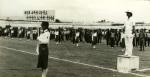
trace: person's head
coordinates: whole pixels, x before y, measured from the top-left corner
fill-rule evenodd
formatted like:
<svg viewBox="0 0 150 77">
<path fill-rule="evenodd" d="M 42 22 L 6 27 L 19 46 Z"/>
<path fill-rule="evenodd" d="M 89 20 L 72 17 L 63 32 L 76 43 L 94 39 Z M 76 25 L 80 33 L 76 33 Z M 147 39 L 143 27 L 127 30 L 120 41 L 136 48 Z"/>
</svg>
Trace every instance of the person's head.
<svg viewBox="0 0 150 77">
<path fill-rule="evenodd" d="M 132 12 L 127 11 L 126 14 L 129 20 L 130 16 L 131 18 L 133 14 L 132 13 Z"/>
<path fill-rule="evenodd" d="M 45 21 L 43 21 L 41 25 L 41 26 L 43 30 L 48 29 L 49 25 L 49 23 Z"/>
<path fill-rule="evenodd" d="M 137 28 L 136 30 L 137 34 L 139 31 Z"/>
<path fill-rule="evenodd" d="M 97 32 L 96 28 L 95 30 L 94 28 L 94 32 Z"/>
<path fill-rule="evenodd" d="M 144 31 L 144 29 L 141 29 L 140 32 L 143 33 Z"/>
</svg>

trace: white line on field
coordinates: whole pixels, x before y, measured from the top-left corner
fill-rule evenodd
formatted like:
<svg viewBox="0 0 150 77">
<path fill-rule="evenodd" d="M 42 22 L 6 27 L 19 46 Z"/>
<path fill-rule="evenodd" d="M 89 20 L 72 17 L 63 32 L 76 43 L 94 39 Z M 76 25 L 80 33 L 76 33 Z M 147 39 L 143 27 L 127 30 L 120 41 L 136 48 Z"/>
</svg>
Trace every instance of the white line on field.
<svg viewBox="0 0 150 77">
<path fill-rule="evenodd" d="M 148 71 L 150 70 L 150 68 L 146 68 L 146 69 L 137 70 L 141 72 Z"/>
<path fill-rule="evenodd" d="M 88 64 L 79 62 L 71 61 L 72 60 L 62 59 L 58 58 L 49 56 L 50 59 L 53 59 L 61 61 L 68 62 L 76 64 L 78 64 L 91 67 L 102 69 L 111 71 L 116 72 L 118 71 L 115 69 L 103 67 L 95 65 Z M 21 50 L 16 49 L 3 46 L 0 46 L 2 48 L 3 48 L 11 50 L 20 52 L 29 54 L 34 55 L 38 55 L 35 53 L 33 53 Z M 129 73 L 136 76 L 145 77 L 150 77 L 150 76 L 146 75 L 143 75 L 135 73 Z"/>
</svg>

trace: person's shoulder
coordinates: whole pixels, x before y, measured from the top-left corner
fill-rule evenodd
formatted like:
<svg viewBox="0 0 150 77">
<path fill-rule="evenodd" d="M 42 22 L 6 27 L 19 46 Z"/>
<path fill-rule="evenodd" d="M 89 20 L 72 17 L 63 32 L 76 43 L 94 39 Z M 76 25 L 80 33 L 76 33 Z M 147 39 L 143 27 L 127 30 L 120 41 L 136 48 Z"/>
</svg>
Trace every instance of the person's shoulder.
<svg viewBox="0 0 150 77">
<path fill-rule="evenodd" d="M 50 32 L 49 31 L 45 31 L 44 34 L 50 34 Z"/>
<path fill-rule="evenodd" d="M 49 34 L 51 32 L 48 31 L 44 32 Z"/>
</svg>

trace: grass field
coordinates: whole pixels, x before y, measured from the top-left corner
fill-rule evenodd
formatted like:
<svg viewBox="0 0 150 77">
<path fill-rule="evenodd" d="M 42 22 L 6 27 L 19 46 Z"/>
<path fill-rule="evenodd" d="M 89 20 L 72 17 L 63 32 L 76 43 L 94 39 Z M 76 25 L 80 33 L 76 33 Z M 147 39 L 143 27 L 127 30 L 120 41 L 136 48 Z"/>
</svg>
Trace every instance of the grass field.
<svg viewBox="0 0 150 77">
<path fill-rule="evenodd" d="M 79 44 L 80 46 L 78 47 L 74 46 L 71 42 L 67 41 L 61 43 L 63 44 L 59 45 L 56 45 L 54 41 L 50 41 L 49 52 L 49 68 L 48 77 L 139 77 L 144 76 L 142 77 L 150 76 L 150 47 L 146 47 L 146 50 L 143 52 L 139 51 L 139 48 L 134 48 L 134 52 L 133 50 L 134 55 L 136 55 L 140 57 L 140 69 L 139 71 L 135 71 L 132 73 L 127 74 L 119 73 L 116 71 L 117 57 L 119 55 L 121 55 L 125 52 L 121 52 L 121 48 L 119 47 L 111 48 L 106 45 L 104 40 L 102 44 L 98 44 L 96 49 L 93 49 L 90 44 L 85 43 L 81 43 Z M 19 40 L 18 38 L 12 39 L 8 38 L 0 37 L 0 77 L 41 77 L 41 70 L 36 68 L 37 60 L 37 58 L 35 50 L 37 41 L 30 40 L 24 39 Z"/>
</svg>

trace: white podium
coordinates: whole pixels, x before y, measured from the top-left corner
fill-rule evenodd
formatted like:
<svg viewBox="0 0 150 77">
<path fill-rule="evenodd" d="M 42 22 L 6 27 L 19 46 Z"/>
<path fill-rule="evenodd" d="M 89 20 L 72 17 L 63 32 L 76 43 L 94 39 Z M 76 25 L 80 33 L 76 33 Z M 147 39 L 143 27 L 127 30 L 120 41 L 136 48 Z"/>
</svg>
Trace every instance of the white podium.
<svg viewBox="0 0 150 77">
<path fill-rule="evenodd" d="M 128 73 L 132 71 L 133 70 L 138 70 L 139 68 L 139 57 L 137 56 L 129 56 L 123 55 L 119 55 L 117 59 L 117 68 L 118 72 L 124 73 Z"/>
</svg>

